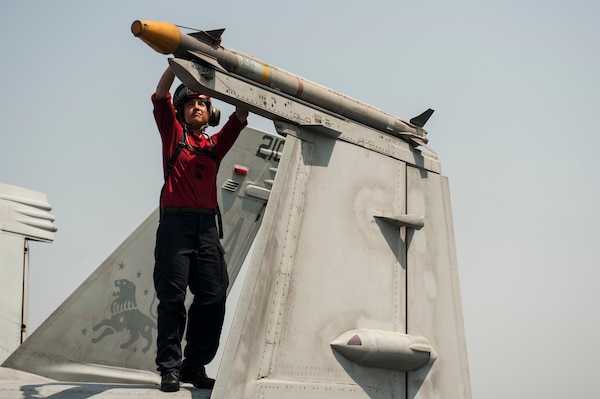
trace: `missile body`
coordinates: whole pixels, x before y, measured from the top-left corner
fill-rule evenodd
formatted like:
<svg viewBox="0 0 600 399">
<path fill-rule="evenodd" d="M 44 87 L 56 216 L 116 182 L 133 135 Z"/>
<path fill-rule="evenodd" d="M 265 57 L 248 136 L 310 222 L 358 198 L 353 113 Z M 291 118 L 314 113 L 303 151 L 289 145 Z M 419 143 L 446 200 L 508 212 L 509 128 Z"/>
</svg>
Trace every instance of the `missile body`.
<svg viewBox="0 0 600 399">
<path fill-rule="evenodd" d="M 435 360 L 437 356 L 427 340 L 423 337 L 409 335 L 396 332 L 365 329 L 355 329 L 344 333 L 331 342 L 331 347 L 337 352 L 352 362 L 368 367 L 397 370 L 405 372 L 416 370 Z"/>
<path fill-rule="evenodd" d="M 418 144 L 427 144 L 426 130 L 422 128 L 434 110 L 428 110 L 407 122 L 369 105 L 266 63 L 248 55 L 220 45 L 223 30 L 182 34 L 178 27 L 166 22 L 135 20 L 131 27 L 132 33 L 158 52 L 189 60 L 199 60 L 273 89 L 315 105 L 330 112 L 347 118 L 386 133 L 402 137 L 410 136 Z"/>
</svg>

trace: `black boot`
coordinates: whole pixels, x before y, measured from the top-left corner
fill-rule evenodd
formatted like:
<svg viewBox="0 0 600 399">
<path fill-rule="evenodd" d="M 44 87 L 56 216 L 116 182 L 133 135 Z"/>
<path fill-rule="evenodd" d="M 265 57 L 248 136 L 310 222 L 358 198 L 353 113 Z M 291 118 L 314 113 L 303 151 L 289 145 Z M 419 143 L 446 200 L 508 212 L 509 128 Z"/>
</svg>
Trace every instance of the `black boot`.
<svg viewBox="0 0 600 399">
<path fill-rule="evenodd" d="M 179 377 L 179 373 L 176 371 L 170 371 L 161 375 L 161 383 L 160 390 L 164 392 L 174 392 L 179 391 L 180 387 Z"/>
<path fill-rule="evenodd" d="M 207 376 L 204 370 L 201 370 L 196 372 L 189 372 L 183 371 L 181 374 L 181 382 L 193 384 L 194 387 L 202 389 L 213 389 L 215 382 L 215 380 Z"/>
</svg>

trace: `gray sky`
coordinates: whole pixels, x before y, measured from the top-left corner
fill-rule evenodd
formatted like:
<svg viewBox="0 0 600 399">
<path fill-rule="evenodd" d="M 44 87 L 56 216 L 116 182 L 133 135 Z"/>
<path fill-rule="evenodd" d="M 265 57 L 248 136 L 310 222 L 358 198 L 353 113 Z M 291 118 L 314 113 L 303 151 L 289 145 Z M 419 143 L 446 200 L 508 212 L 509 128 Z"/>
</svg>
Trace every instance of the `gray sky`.
<svg viewBox="0 0 600 399">
<path fill-rule="evenodd" d="M 427 125 L 431 147 L 437 152 L 450 183 L 473 398 L 588 397 L 595 392 L 600 325 L 592 310 L 600 303 L 599 270 L 595 250 L 600 233 L 600 165 L 595 154 L 600 145 L 600 129 L 596 118 L 600 104 L 600 1 L 441 1 L 409 2 L 390 0 L 209 2 L 203 1 L 108 1 L 4 1 L 0 9 L 0 86 L 5 94 L 0 97 L 0 181 L 47 193 L 59 229 L 54 244 L 31 244 L 31 324 L 35 329 L 156 207 L 162 178 L 159 137 L 152 117 L 149 97 L 167 64 L 167 57 L 156 53 L 129 32 L 134 19 L 162 20 L 205 30 L 225 27 L 224 44 L 408 120 L 429 107 L 436 110 Z M 251 115 L 250 125 L 272 131 L 270 122 Z M 226 115 L 232 109 L 226 104 L 218 104 Z"/>
</svg>

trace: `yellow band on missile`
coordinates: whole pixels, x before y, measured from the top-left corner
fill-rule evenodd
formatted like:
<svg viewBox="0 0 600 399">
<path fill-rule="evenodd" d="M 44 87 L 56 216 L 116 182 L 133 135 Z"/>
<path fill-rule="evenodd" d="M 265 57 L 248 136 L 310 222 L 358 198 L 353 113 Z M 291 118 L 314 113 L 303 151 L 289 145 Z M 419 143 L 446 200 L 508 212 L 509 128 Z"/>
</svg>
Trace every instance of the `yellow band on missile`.
<svg viewBox="0 0 600 399">
<path fill-rule="evenodd" d="M 131 30 L 132 33 L 143 41 L 156 51 L 163 54 L 171 54 L 176 51 L 180 43 L 181 37 L 181 33 L 178 27 L 170 23 L 144 20 L 137 20 L 132 23 Z"/>
<path fill-rule="evenodd" d="M 269 81 L 270 75 L 270 71 L 268 67 L 264 65 L 262 65 L 263 67 L 263 76 L 260 82 L 262 84 L 267 84 Z"/>
</svg>

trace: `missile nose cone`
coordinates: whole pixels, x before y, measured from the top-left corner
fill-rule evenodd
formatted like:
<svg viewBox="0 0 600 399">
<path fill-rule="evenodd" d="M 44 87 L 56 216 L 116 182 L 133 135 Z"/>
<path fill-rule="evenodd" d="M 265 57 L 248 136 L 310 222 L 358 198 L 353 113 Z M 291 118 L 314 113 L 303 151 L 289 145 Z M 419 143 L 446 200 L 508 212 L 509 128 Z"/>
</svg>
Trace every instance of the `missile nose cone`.
<svg viewBox="0 0 600 399">
<path fill-rule="evenodd" d="M 163 54 L 173 54 L 177 49 L 181 40 L 181 33 L 177 26 L 170 23 L 144 20 L 135 20 L 131 26 L 131 31 L 135 37 L 138 37 L 156 51 Z"/>
</svg>

